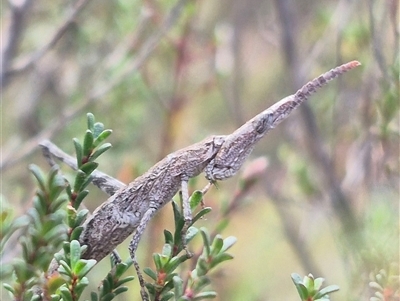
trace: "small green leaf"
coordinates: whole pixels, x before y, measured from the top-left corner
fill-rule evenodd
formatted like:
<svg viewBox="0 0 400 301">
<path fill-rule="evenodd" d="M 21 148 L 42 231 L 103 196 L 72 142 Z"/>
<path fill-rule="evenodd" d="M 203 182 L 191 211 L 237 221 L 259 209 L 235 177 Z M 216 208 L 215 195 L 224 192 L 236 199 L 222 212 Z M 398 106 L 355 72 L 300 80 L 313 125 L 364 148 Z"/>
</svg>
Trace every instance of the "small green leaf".
<svg viewBox="0 0 400 301">
<path fill-rule="evenodd" d="M 61 288 L 60 286 L 60 291 L 63 301 L 73 301 L 73 299 L 71 293 L 67 287 L 63 286 Z"/>
<path fill-rule="evenodd" d="M 196 295 L 193 299 L 193 301 L 196 301 L 206 299 L 212 299 L 216 298 L 217 295 L 216 292 L 212 291 L 207 291 L 209 292 L 202 292 Z"/>
<path fill-rule="evenodd" d="M 183 221 L 182 214 L 180 212 L 178 204 L 174 201 L 172 201 L 173 213 L 174 213 L 175 229 L 177 229 L 178 231 L 178 223 Z M 179 228 L 179 233 L 180 233 L 180 229 Z"/>
<path fill-rule="evenodd" d="M 80 190 L 82 190 L 86 188 L 92 181 L 92 177 L 91 176 L 87 176 L 85 179 L 85 180 L 80 188 Z"/>
<path fill-rule="evenodd" d="M 95 292 L 91 292 L 91 301 L 98 301 L 98 296 Z"/>
<path fill-rule="evenodd" d="M 29 169 L 32 173 L 36 179 L 38 183 L 40 188 L 42 191 L 46 191 L 46 183 L 45 178 L 41 170 L 37 165 L 31 164 L 29 165 Z"/>
<path fill-rule="evenodd" d="M 94 138 L 97 138 L 104 130 L 104 125 L 102 123 L 98 122 L 96 122 L 93 127 L 93 134 Z"/>
<path fill-rule="evenodd" d="M 60 210 L 68 201 L 65 197 L 61 197 L 53 201 L 50 205 L 49 209 L 52 213 L 53 212 Z"/>
<path fill-rule="evenodd" d="M 294 273 L 291 274 L 292 281 L 293 281 L 295 285 L 301 300 L 307 300 L 308 296 L 308 292 L 306 287 L 303 283 L 303 279 L 298 274 Z"/>
<path fill-rule="evenodd" d="M 87 126 L 88 130 L 92 131 L 93 132 L 94 130 L 95 118 L 93 114 L 89 112 L 88 114 L 87 112 Z"/>
<path fill-rule="evenodd" d="M 151 296 L 156 294 L 155 286 L 152 284 L 147 282 L 146 281 L 145 286 L 147 289 L 150 295 Z"/>
<path fill-rule="evenodd" d="M 307 289 L 303 283 L 299 283 L 295 284 L 295 285 L 301 299 L 302 300 L 307 300 L 308 296 L 308 292 Z"/>
<path fill-rule="evenodd" d="M 223 246 L 224 242 L 221 235 L 217 234 L 214 238 L 214 239 L 211 246 L 211 256 L 215 256 L 215 255 L 219 254 Z"/>
<path fill-rule="evenodd" d="M 99 157 L 99 156 L 112 147 L 111 143 L 106 143 L 98 147 L 90 157 L 90 160 L 93 161 Z"/>
<path fill-rule="evenodd" d="M 183 280 L 178 276 L 174 276 L 173 278 L 174 288 L 174 292 L 176 297 L 182 296 L 183 294 Z"/>
<path fill-rule="evenodd" d="M 113 282 L 111 278 L 111 282 L 108 276 L 110 275 L 108 274 L 106 278 L 103 280 L 102 285 L 102 294 L 106 294 L 110 292 L 111 292 L 111 287 Z"/>
<path fill-rule="evenodd" d="M 114 299 L 115 295 L 114 293 L 109 293 L 105 295 L 104 294 L 101 298 L 101 301 L 112 301 L 110 300 Z"/>
<path fill-rule="evenodd" d="M 89 191 L 87 190 L 83 190 L 79 192 L 74 202 L 74 208 L 78 209 L 80 205 L 84 199 L 89 193 Z M 84 182 L 82 185 L 83 188 L 84 184 Z"/>
<path fill-rule="evenodd" d="M 74 274 L 76 274 L 79 278 L 83 278 L 95 265 L 96 264 L 96 260 L 92 259 L 86 260 L 82 259 L 78 261 L 74 268 Z"/>
<path fill-rule="evenodd" d="M 192 195 L 191 195 L 189 199 L 190 207 L 192 211 L 200 204 L 203 198 L 203 193 L 201 191 L 197 190 L 195 191 L 194 191 Z"/>
<path fill-rule="evenodd" d="M 225 261 L 233 259 L 233 256 L 227 253 L 221 253 L 214 257 L 213 258 L 210 264 L 210 269 L 215 267 L 217 265 Z"/>
<path fill-rule="evenodd" d="M 324 278 L 318 277 L 320 278 L 316 278 L 314 281 L 314 290 L 317 291 L 320 289 L 322 285 L 325 280 Z"/>
<path fill-rule="evenodd" d="M 11 285 L 4 283 L 3 282 L 3 287 L 10 292 L 11 292 L 11 294 L 15 295 L 15 291 L 13 287 Z"/>
<path fill-rule="evenodd" d="M 62 285 L 66 283 L 65 279 L 64 279 L 58 274 L 56 275 L 54 275 L 49 278 L 48 279 L 48 290 L 50 294 L 52 294 L 56 293 L 57 289 Z"/>
<path fill-rule="evenodd" d="M 81 225 L 82 223 L 85 219 L 89 212 L 89 210 L 87 209 L 83 209 L 79 211 L 78 212 L 76 216 L 76 221 L 75 219 L 76 226 Z"/>
<path fill-rule="evenodd" d="M 52 166 L 49 172 L 47 182 L 47 186 L 50 187 L 53 185 L 58 186 L 63 186 L 63 182 L 62 180 L 61 185 L 58 185 L 59 181 L 60 180 L 56 179 L 58 174 L 59 168 L 57 165 L 53 165 L 55 166 Z M 59 176 L 57 177 L 61 177 L 61 178 L 63 177 Z"/>
<path fill-rule="evenodd" d="M 77 138 L 73 138 L 73 141 L 75 149 L 77 161 L 77 165 L 79 169 L 82 164 L 83 152 L 83 148 L 78 139 Z"/>
<path fill-rule="evenodd" d="M 143 269 L 143 272 L 146 274 L 155 281 L 157 281 L 157 274 L 151 269 L 147 267 Z"/>
<path fill-rule="evenodd" d="M 59 224 L 51 229 L 46 233 L 43 236 L 43 240 L 49 242 L 53 241 L 55 238 L 65 236 L 67 232 L 67 227 L 64 225 L 66 224 Z"/>
<path fill-rule="evenodd" d="M 57 294 L 52 294 L 50 297 L 50 301 L 60 301 L 61 300 L 61 296 Z"/>
<path fill-rule="evenodd" d="M 59 262 L 60 266 L 59 266 L 58 270 L 60 274 L 63 274 L 70 277 L 71 279 L 72 277 L 72 272 L 69 266 L 68 265 L 64 260 L 60 260 Z"/>
<path fill-rule="evenodd" d="M 119 287 L 117 288 L 113 291 L 115 296 L 125 292 L 129 290 L 128 289 L 127 287 Z"/>
<path fill-rule="evenodd" d="M 170 259 L 170 256 L 162 255 L 160 255 L 160 257 L 161 269 L 164 270 L 166 265 L 167 265 Z"/>
<path fill-rule="evenodd" d="M 291 275 L 292 281 L 296 284 L 301 283 L 303 282 L 301 277 L 300 275 L 296 273 L 292 273 Z"/>
<path fill-rule="evenodd" d="M 197 213 L 193 218 L 191 224 L 192 225 L 196 222 L 201 218 L 213 210 L 212 209 L 211 207 L 206 207 L 204 208 Z"/>
<path fill-rule="evenodd" d="M 157 253 L 154 253 L 153 256 L 153 260 L 155 264 L 156 268 L 157 271 L 161 270 L 162 266 L 161 257 L 161 255 Z"/>
<path fill-rule="evenodd" d="M 196 284 L 196 291 L 200 291 L 205 287 L 211 283 L 211 281 L 208 277 L 202 276 L 204 277 L 199 277 Z"/>
<path fill-rule="evenodd" d="M 162 251 L 162 255 L 168 257 L 170 257 L 172 254 L 172 246 L 169 244 L 164 244 Z"/>
<path fill-rule="evenodd" d="M 230 237 L 225 238 L 223 242 L 223 246 L 220 252 L 224 252 L 231 248 L 237 241 L 237 238 L 233 236 L 228 236 Z"/>
<path fill-rule="evenodd" d="M 93 149 L 93 143 L 94 139 L 93 134 L 90 130 L 86 130 L 85 137 L 84 135 L 83 148 L 83 153 L 84 157 L 88 157 L 91 153 Z"/>
<path fill-rule="evenodd" d="M 197 276 L 200 277 L 206 275 L 208 271 L 208 265 L 205 260 L 204 258 L 199 258 L 197 263 L 196 268 Z"/>
<path fill-rule="evenodd" d="M 171 299 L 173 296 L 174 298 L 174 293 L 170 291 L 168 292 L 167 292 L 163 294 L 161 300 L 159 301 L 167 301 Z"/>
<path fill-rule="evenodd" d="M 81 250 L 79 241 L 75 240 L 74 240 L 70 242 L 70 254 L 69 252 L 70 258 L 70 266 L 73 272 L 74 270 L 75 272 L 76 265 L 80 259 L 81 257 Z"/>
<path fill-rule="evenodd" d="M 125 283 L 129 282 L 133 280 L 134 280 L 135 277 L 133 276 L 129 276 L 125 278 L 118 281 L 115 286 L 118 287 Z"/>
<path fill-rule="evenodd" d="M 83 227 L 79 226 L 81 227 L 75 227 L 70 236 L 70 240 L 79 240 L 79 238 L 83 230 Z"/>
<path fill-rule="evenodd" d="M 339 290 L 340 289 L 339 286 L 335 285 L 331 285 L 322 289 L 316 294 L 315 294 L 314 298 L 316 299 L 320 299 L 326 295 Z"/>
<path fill-rule="evenodd" d="M 313 291 L 314 289 L 314 279 L 310 273 L 309 276 L 305 276 L 303 280 L 303 283 L 307 289 L 310 295 Z"/>
<path fill-rule="evenodd" d="M 87 278 L 85 277 L 83 277 L 78 283 L 75 287 L 74 291 L 77 296 L 78 294 L 78 297 L 82 294 L 83 290 L 88 286 L 89 282 Z"/>
<path fill-rule="evenodd" d="M 180 264 L 188 259 L 186 255 L 187 254 L 178 257 L 178 256 L 173 257 L 164 268 L 164 271 L 167 273 L 172 273 Z"/>
<path fill-rule="evenodd" d="M 80 188 L 84 186 L 83 185 L 88 176 L 82 171 L 80 170 L 78 170 L 75 179 L 74 188 L 74 192 L 78 193 L 82 189 Z"/>
<path fill-rule="evenodd" d="M 99 164 L 95 162 L 87 162 L 81 166 L 80 169 L 81 170 L 88 175 L 92 173 L 95 169 L 96 170 Z"/>
<path fill-rule="evenodd" d="M 210 237 L 208 232 L 206 228 L 202 227 L 200 230 L 203 239 L 204 245 L 204 250 L 207 257 L 210 256 L 211 252 L 210 247 L 211 242 L 210 241 Z"/>
<path fill-rule="evenodd" d="M 134 261 L 130 258 L 125 262 L 124 262 L 117 264 L 116 269 L 116 276 L 121 277 L 123 273 L 132 266 L 133 262 Z"/>
<path fill-rule="evenodd" d="M 164 235 L 165 243 L 168 244 L 173 244 L 173 236 L 171 232 L 167 230 L 164 230 Z"/>
<path fill-rule="evenodd" d="M 34 197 L 33 202 L 33 206 L 37 211 L 40 217 L 41 216 L 45 216 L 47 212 L 47 206 L 46 202 L 45 197 L 41 192 L 42 191 L 38 191 L 36 196 Z"/>
<path fill-rule="evenodd" d="M 106 139 L 112 134 L 112 130 L 108 129 L 102 131 L 99 135 L 95 140 L 93 144 L 93 148 L 95 148 L 97 147 Z"/>
<path fill-rule="evenodd" d="M 186 234 L 186 243 L 188 243 L 196 236 L 199 231 L 197 228 L 192 226 L 191 228 L 190 226 Z"/>
</svg>

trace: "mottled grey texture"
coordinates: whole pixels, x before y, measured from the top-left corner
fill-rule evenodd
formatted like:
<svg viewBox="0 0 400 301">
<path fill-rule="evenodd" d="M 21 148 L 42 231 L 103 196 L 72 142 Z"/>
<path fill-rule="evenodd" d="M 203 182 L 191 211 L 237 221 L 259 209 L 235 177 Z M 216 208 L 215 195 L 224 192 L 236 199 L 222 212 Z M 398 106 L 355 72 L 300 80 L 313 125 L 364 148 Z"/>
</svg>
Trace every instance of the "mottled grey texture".
<svg viewBox="0 0 400 301">
<path fill-rule="evenodd" d="M 266 133 L 274 128 L 282 121 L 296 108 L 320 87 L 341 74 L 360 65 L 359 62 L 353 61 L 332 69 L 306 84 L 293 95 L 291 95 L 279 101 L 247 122 L 231 134 L 227 136 L 224 143 L 215 157 L 207 167 L 205 171 L 207 179 L 213 182 L 217 180 L 223 180 L 236 174 L 253 149 L 256 144 Z"/>
<path fill-rule="evenodd" d="M 151 168 L 144 174 L 136 179 L 126 187 L 120 189 L 104 203 L 98 207 L 84 224 L 84 230 L 80 238 L 80 242 L 88 246 L 88 250 L 84 253 L 84 258 L 91 258 L 100 260 L 109 253 L 118 245 L 128 237 L 138 226 L 144 215 L 150 209 L 157 211 L 170 201 L 174 195 L 178 192 L 182 185 L 182 181 L 199 175 L 214 157 L 220 148 L 224 140 L 224 136 L 212 136 L 198 143 L 170 154 Z"/>
</svg>

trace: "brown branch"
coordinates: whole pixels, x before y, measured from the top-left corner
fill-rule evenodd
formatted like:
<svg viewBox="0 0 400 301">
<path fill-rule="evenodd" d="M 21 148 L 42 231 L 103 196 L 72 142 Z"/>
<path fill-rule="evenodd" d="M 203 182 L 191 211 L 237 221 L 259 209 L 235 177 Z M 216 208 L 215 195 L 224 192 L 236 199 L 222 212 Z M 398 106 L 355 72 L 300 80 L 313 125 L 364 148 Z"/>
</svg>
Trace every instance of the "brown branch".
<svg viewBox="0 0 400 301">
<path fill-rule="evenodd" d="M 43 155 L 50 166 L 54 166 L 55 164 L 52 157 L 54 157 L 63 162 L 73 169 L 73 170 L 77 170 L 77 163 L 75 158 L 67 154 L 60 149 L 54 144 L 51 141 L 45 140 L 38 145 L 42 148 Z M 126 187 L 126 184 L 102 172 L 95 170 L 91 175 L 91 182 L 104 192 L 110 196 L 114 194 L 118 190 L 122 188 Z"/>
</svg>

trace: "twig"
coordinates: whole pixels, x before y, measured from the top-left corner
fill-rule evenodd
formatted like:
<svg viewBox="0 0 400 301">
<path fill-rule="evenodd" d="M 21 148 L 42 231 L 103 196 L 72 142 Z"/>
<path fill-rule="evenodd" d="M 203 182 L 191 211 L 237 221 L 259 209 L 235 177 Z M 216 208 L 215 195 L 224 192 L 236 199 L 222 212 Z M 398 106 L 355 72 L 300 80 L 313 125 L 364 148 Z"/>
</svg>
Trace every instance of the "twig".
<svg viewBox="0 0 400 301">
<path fill-rule="evenodd" d="M 52 156 L 63 162 L 73 169 L 77 171 L 77 163 L 75 158 L 67 154 L 60 149 L 50 141 L 44 139 L 39 145 L 42 149 L 43 155 L 51 167 L 55 164 L 52 158 Z M 126 187 L 126 184 L 102 172 L 95 170 L 91 175 L 92 183 L 110 196 L 116 193 L 120 189 Z"/>
</svg>

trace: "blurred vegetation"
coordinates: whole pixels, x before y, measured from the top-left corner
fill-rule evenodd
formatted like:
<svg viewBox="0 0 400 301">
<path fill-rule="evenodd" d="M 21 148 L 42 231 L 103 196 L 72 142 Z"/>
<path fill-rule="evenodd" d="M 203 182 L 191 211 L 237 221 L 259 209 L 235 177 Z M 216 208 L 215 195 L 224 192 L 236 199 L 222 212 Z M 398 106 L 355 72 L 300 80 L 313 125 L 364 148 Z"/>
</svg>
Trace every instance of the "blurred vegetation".
<svg viewBox="0 0 400 301">
<path fill-rule="evenodd" d="M 2 234 L 12 216 L 23 216 L 31 206 L 35 188 L 27 167 L 31 162 L 48 169 L 36 145 L 44 138 L 50 139 L 67 152 L 74 153 L 71 137 L 78 136 L 89 110 L 115 131 L 110 138 L 113 148 L 99 159 L 103 171 L 127 183 L 145 171 L 168 153 L 198 141 L 211 134 L 227 134 L 260 111 L 293 92 L 308 80 L 341 63 L 357 58 L 364 66 L 345 75 L 321 90 L 305 105 L 259 143 L 251 158 L 263 157 L 248 163 L 241 175 L 222 183 L 206 195 L 206 203 L 214 209 L 202 223 L 210 229 L 221 229 L 224 236 L 233 235 L 239 239 L 231 252 L 236 258 L 213 275 L 214 289 L 218 292 L 217 300 L 298 300 L 290 278 L 292 272 L 321 276 L 340 287 L 332 300 L 398 300 L 398 268 L 399 235 L 399 14 L 397 1 L 291 1 L 287 0 L 213 1 L 88 1 L 23 1 L 9 0 L 2 9 L 1 132 L 1 186 Z M 154 219 L 139 245 L 139 260 L 143 266 L 153 266 L 150 254 L 163 248 L 163 228 L 171 228 L 174 218 L 169 205 Z M 2 250 L 1 263 L 8 263 L 20 254 L 15 233 Z M 89 276 L 93 291 L 109 270 L 102 261 Z M 85 203 L 91 212 L 107 198 L 93 187 Z M 117 300 L 138 300 L 137 280 L 128 283 L 132 289 Z M 201 176 L 190 183 L 193 190 L 202 188 L 207 181 Z M 127 243 L 118 248 L 124 259 L 128 256 Z M 72 179 L 75 174 L 63 166 L 63 173 Z M 2 291 L 1 300 L 9 300 L 7 293 Z"/>
</svg>

